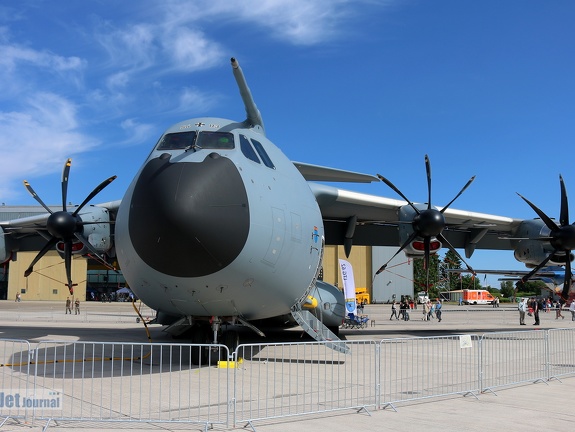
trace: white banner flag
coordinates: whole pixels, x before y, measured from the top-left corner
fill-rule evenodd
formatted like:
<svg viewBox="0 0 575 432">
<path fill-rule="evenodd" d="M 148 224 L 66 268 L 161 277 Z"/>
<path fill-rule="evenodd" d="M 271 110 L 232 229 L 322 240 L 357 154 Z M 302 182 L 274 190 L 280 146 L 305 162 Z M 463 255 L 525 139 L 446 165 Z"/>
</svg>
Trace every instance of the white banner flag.
<svg viewBox="0 0 575 432">
<path fill-rule="evenodd" d="M 357 314 L 356 303 L 356 296 L 353 269 L 350 263 L 343 259 L 339 259 L 339 262 L 342 278 L 346 309 L 346 314 Z"/>
</svg>

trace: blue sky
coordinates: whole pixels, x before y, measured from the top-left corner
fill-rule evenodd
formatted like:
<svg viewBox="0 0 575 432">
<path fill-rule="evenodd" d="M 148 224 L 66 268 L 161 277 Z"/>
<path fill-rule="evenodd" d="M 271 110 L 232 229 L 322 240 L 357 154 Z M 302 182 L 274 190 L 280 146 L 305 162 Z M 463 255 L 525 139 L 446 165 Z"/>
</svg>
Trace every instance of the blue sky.
<svg viewBox="0 0 575 432">
<path fill-rule="evenodd" d="M 137 170 L 165 128 L 184 119 L 206 115 L 241 120 L 246 117 L 228 62 L 232 55 L 239 60 L 265 122 L 267 135 L 293 160 L 382 175 L 393 181 L 412 201 L 426 201 L 424 155 L 428 153 L 433 167 L 433 204 L 445 206 L 473 174 L 478 178 L 452 207 L 518 218 L 534 218 L 534 213 L 515 193 L 522 193 L 551 217 L 559 217 L 559 173 L 564 177 L 568 191 L 575 195 L 575 176 L 572 153 L 575 132 L 575 29 L 575 2 L 518 0 L 477 2 L 456 0 L 307 0 L 85 1 L 0 0 L 0 201 L 10 205 L 35 205 L 21 183 L 26 178 L 47 204 L 60 202 L 60 176 L 65 159 L 73 158 L 68 200 L 78 203 L 102 180 L 116 173 L 119 178 L 93 201 L 98 202 L 120 199 Z M 474 268 L 522 268 L 510 252 L 478 251 L 469 261 Z M 382 182 L 368 185 L 348 185 L 350 189 L 397 198 Z"/>
</svg>

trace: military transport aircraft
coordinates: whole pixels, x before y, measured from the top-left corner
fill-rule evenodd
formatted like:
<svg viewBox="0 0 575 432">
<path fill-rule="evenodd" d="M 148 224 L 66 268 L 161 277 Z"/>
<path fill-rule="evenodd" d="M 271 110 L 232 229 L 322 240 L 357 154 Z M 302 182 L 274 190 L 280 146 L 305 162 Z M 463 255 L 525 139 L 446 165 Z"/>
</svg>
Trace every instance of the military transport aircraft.
<svg viewBox="0 0 575 432">
<path fill-rule="evenodd" d="M 54 210 L 46 206 L 26 181 L 26 188 L 49 213 L 43 215 L 7 221 L 0 224 L 0 262 L 11 258 L 16 251 L 24 249 L 31 238 L 41 236 L 47 241 L 25 273 L 32 273 L 34 264 L 51 248 L 56 247 L 64 256 L 69 289 L 73 286 L 70 270 L 72 254 L 89 254 L 104 262 L 117 258 L 128 285 L 141 300 L 157 312 L 156 322 L 165 325 L 173 334 L 187 334 L 193 342 L 202 343 L 221 341 L 232 348 L 238 343 L 236 331 L 224 331 L 223 324 L 243 324 L 262 334 L 268 320 L 295 321 L 317 340 L 331 341 L 333 349 L 346 350 L 335 334 L 344 314 L 344 298 L 338 289 L 318 279 L 325 244 L 343 245 L 348 255 L 353 245 L 398 245 L 409 256 L 427 258 L 445 243 L 448 247 L 464 249 L 468 259 L 477 248 L 514 250 L 516 258 L 532 267 L 549 262 L 569 266 L 575 235 L 567 221 L 566 194 L 562 195 L 562 214 L 560 227 L 548 218 L 524 220 L 458 210 L 432 206 L 430 164 L 427 157 L 428 203 L 412 203 L 384 176 L 378 177 L 398 193 L 405 201 L 360 193 L 329 186 L 324 182 L 378 182 L 377 176 L 291 161 L 266 136 L 263 119 L 253 99 L 238 62 L 232 58 L 231 65 L 248 117 L 243 122 L 209 117 L 186 120 L 169 127 L 157 142 L 121 200 L 87 206 L 88 202 L 114 179 L 104 180 L 79 207 L 66 208 L 69 161 L 65 165 L 62 181 L 62 210 Z"/>
<path fill-rule="evenodd" d="M 565 268 L 560 266 L 548 266 L 540 269 L 529 277 L 529 280 L 539 280 L 543 282 L 555 293 L 562 295 L 562 292 L 565 279 Z M 503 276 L 497 280 L 501 281 L 527 282 L 526 276 L 532 271 L 528 270 L 488 270 L 480 269 L 475 271 L 476 274 L 483 274 L 500 275 Z M 461 269 L 446 269 L 447 272 L 454 273 L 469 272 L 469 270 Z M 562 297 L 570 302 L 575 295 L 575 292 L 571 291 L 569 297 L 563 296 Z M 574 283 L 573 279 L 570 282 L 571 286 Z"/>
</svg>

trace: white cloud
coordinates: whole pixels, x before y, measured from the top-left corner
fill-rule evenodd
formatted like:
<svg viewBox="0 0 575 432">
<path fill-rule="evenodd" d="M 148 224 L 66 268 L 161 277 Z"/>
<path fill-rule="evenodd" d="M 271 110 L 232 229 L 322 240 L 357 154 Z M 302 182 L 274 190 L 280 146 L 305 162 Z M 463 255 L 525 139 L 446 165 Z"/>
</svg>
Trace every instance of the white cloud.
<svg viewBox="0 0 575 432">
<path fill-rule="evenodd" d="M 149 141 L 151 133 L 154 129 L 154 126 L 150 124 L 145 124 L 137 122 L 135 119 L 126 119 L 121 123 L 121 127 L 127 135 L 126 141 L 119 144 L 126 145 L 130 145 L 139 144 L 142 142 Z"/>
<path fill-rule="evenodd" d="M 158 34 L 158 25 L 139 23 L 127 25 L 122 25 L 122 28 L 113 27 L 109 22 L 97 30 L 99 31 L 95 35 L 96 39 L 107 52 L 110 57 L 110 63 L 107 67 L 114 68 L 127 68 L 131 70 L 140 70 L 145 69 L 153 65 L 157 49 L 156 46 Z"/>
<path fill-rule="evenodd" d="M 184 88 L 179 97 L 178 111 L 189 112 L 200 111 L 205 112 L 211 109 L 218 102 L 219 98 L 217 95 L 209 93 L 203 92 L 195 88 Z"/>
<path fill-rule="evenodd" d="M 0 58 L 0 65 L 13 70 L 18 63 L 29 63 L 36 66 L 46 68 L 54 72 L 76 71 L 81 70 L 85 65 L 85 61 L 75 56 L 67 57 L 61 56 L 45 51 L 40 51 L 17 45 L 4 44 L 0 45 L 0 49 L 3 54 Z"/>
<path fill-rule="evenodd" d="M 171 32 L 164 38 L 163 42 L 166 53 L 172 58 L 177 68 L 186 71 L 193 71 L 211 68 L 217 64 L 223 53 L 223 51 L 218 43 L 208 38 L 201 32 L 183 27 L 179 27 L 175 31 Z"/>
<path fill-rule="evenodd" d="M 0 136 L 0 151 L 2 155 L 0 162 L 0 195 L 4 201 L 13 196 L 19 195 L 14 189 L 17 183 L 26 177 L 54 171 L 55 167 L 60 167 L 62 161 L 74 154 L 80 153 L 88 150 L 96 144 L 94 139 L 80 132 L 76 108 L 71 102 L 57 95 L 46 93 L 40 93 L 25 101 L 23 110 L 16 112 L 0 112 L 0 128 L 3 132 Z"/>
<path fill-rule="evenodd" d="M 355 15 L 355 11 L 359 3 L 370 4 L 385 4 L 389 1 L 357 0 L 246 0 L 239 2 L 232 2 L 225 0 L 205 0 L 190 2 L 182 0 L 174 0 L 163 5 L 166 15 L 166 24 L 178 26 L 190 25 L 195 22 L 206 22 L 221 23 L 226 21 L 243 22 L 249 23 L 266 29 L 268 35 L 296 45 L 310 45 L 324 42 L 344 33 L 346 20 Z"/>
</svg>

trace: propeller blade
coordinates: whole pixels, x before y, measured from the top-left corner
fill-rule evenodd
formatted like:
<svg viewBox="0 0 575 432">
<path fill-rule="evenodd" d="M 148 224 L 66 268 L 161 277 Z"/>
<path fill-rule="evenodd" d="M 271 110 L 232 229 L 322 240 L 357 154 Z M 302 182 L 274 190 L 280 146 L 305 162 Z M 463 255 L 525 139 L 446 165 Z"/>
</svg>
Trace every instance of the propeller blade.
<svg viewBox="0 0 575 432">
<path fill-rule="evenodd" d="M 563 226 L 569 225 L 569 215 L 568 200 L 565 185 L 562 176 L 560 175 L 561 198 L 560 219 L 560 225 Z"/>
<path fill-rule="evenodd" d="M 25 180 L 23 182 L 25 187 L 27 190 L 38 203 L 43 207 L 51 214 L 54 213 L 48 207 L 35 192 L 34 190 L 29 183 Z"/>
<path fill-rule="evenodd" d="M 537 214 L 550 230 L 554 231 L 559 229 L 557 228 L 559 228 L 553 220 L 552 220 L 536 206 L 527 199 L 521 195 L 522 194 L 517 193 Z"/>
<path fill-rule="evenodd" d="M 90 252 L 93 258 L 100 263 L 108 268 L 112 269 L 113 270 L 117 270 L 109 264 L 105 260 L 87 239 L 81 234 L 76 232 L 74 235 Z"/>
<path fill-rule="evenodd" d="M 71 271 L 72 249 L 72 242 L 73 241 L 69 240 L 64 242 L 64 261 L 67 280 L 67 285 L 71 293 L 73 285 L 71 275 Z"/>
<path fill-rule="evenodd" d="M 468 182 L 467 183 L 455 197 L 445 206 L 439 211 L 443 214 L 448 207 L 468 188 L 475 179 L 476 176 L 472 176 Z"/>
<path fill-rule="evenodd" d="M 385 264 L 381 266 L 375 274 L 375 275 L 379 275 L 380 273 L 384 271 L 387 266 L 403 249 L 417 237 L 417 233 L 413 232 L 410 236 L 396 252 Z"/>
<path fill-rule="evenodd" d="M 469 271 L 474 275 L 476 275 L 476 273 L 473 269 L 457 251 L 449 241 L 441 234 L 440 233 L 437 237 L 441 242 L 447 244 L 448 248 L 455 254 L 456 254 L 459 259 L 464 263 Z"/>
<path fill-rule="evenodd" d="M 73 213 L 72 215 L 75 217 L 83 207 L 101 191 L 113 181 L 118 177 L 116 176 L 115 175 L 111 177 L 104 181 L 93 190 L 80 205 Z"/>
<path fill-rule="evenodd" d="M 377 174 L 377 176 L 380 180 L 386 184 L 399 195 L 414 209 L 417 214 L 420 214 L 420 212 L 408 198 L 392 183 L 384 177 L 379 174 Z"/>
<path fill-rule="evenodd" d="M 567 259 L 566 262 L 564 281 L 564 283 L 562 292 L 561 297 L 566 301 L 567 301 L 569 297 L 569 293 L 571 286 L 572 279 L 571 270 L 571 263 L 569 259 Z"/>
<path fill-rule="evenodd" d="M 72 159 L 68 158 L 64 166 L 62 176 L 62 182 L 61 180 L 62 188 L 62 208 L 65 213 L 67 210 L 66 205 L 67 199 L 68 181 L 71 164 L 71 160 Z"/>
<path fill-rule="evenodd" d="M 32 261 L 28 268 L 24 271 L 24 276 L 27 277 L 33 272 L 33 268 L 34 266 L 48 251 L 49 250 L 55 246 L 58 241 L 58 239 L 52 236 Z"/>
<path fill-rule="evenodd" d="M 427 177 L 428 193 L 428 207 L 426 208 L 430 209 L 431 207 L 431 170 L 430 161 L 428 155 L 425 155 L 425 161 Z"/>
<path fill-rule="evenodd" d="M 521 278 L 521 282 L 525 283 L 536 273 L 543 267 L 544 267 L 551 258 L 552 254 L 549 254 L 541 263 L 534 268 L 526 275 Z"/>
</svg>

